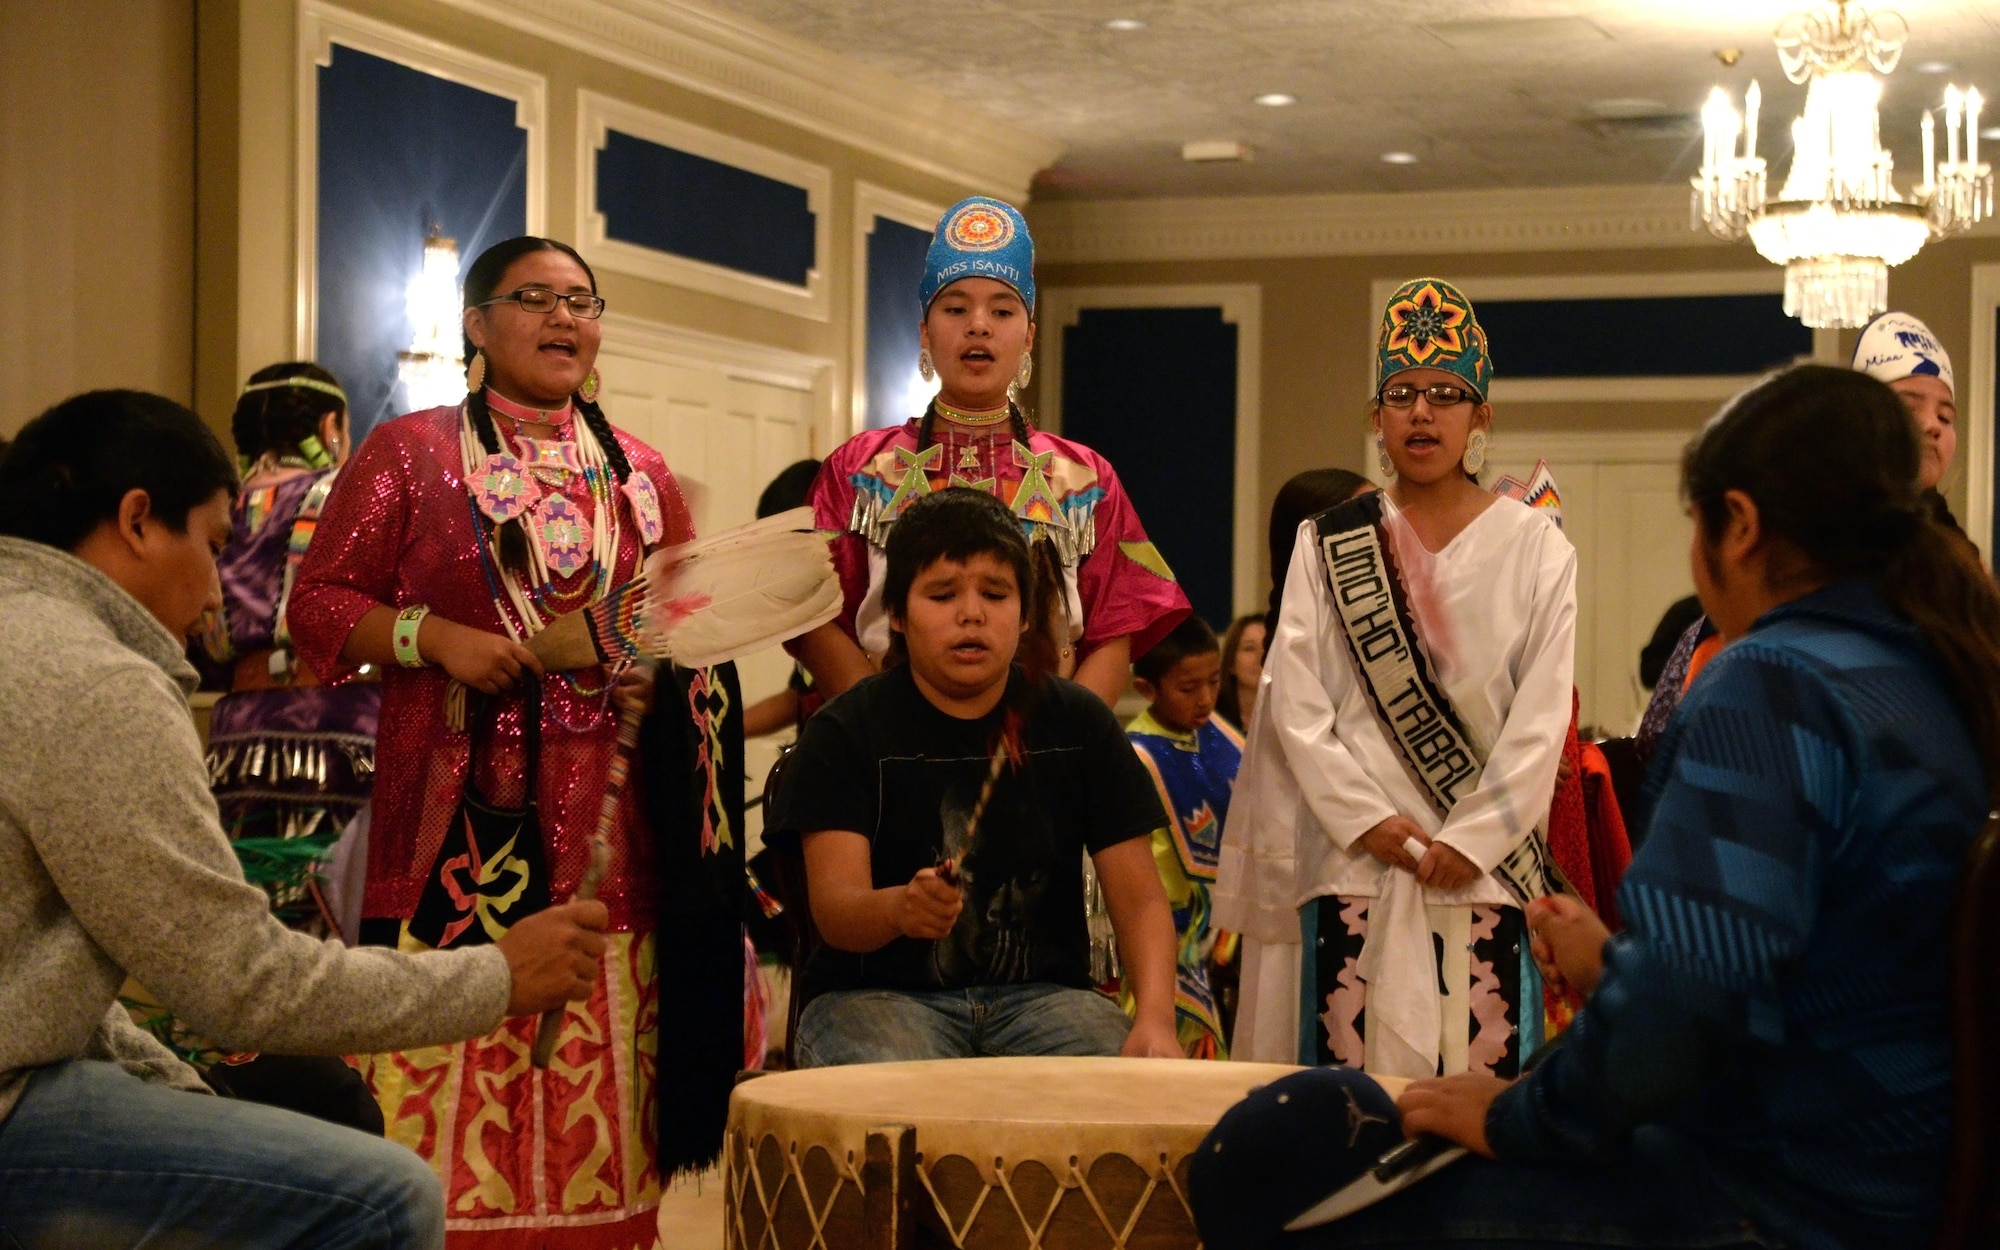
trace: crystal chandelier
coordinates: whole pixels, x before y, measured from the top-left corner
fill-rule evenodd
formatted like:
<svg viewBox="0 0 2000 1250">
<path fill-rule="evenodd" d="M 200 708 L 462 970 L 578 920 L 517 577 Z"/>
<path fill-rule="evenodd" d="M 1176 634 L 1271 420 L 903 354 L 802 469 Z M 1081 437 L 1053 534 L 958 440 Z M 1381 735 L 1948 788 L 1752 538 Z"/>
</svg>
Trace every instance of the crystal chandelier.
<svg viewBox="0 0 2000 1250">
<path fill-rule="evenodd" d="M 1945 160 L 1936 160 L 1935 118 L 1929 109 L 1922 119 L 1923 180 L 1900 194 L 1893 183 L 1894 160 L 1880 142 L 1881 78 L 1895 70 L 1908 36 L 1907 22 L 1896 12 L 1871 13 L 1844 0 L 1835 0 L 1836 10 L 1793 14 L 1780 25 L 1774 42 L 1788 80 L 1808 87 L 1804 111 L 1791 125 L 1792 163 L 1776 200 L 1767 200 L 1767 164 L 1757 153 L 1761 88 L 1752 81 L 1741 113 L 1719 86 L 1703 109 L 1704 159 L 1693 184 L 1692 211 L 1698 227 L 1729 241 L 1748 237 L 1763 257 L 1786 267 L 1785 312 L 1812 327 L 1861 327 L 1887 307 L 1887 268 L 1907 261 L 1931 238 L 1962 232 L 1994 212 L 1992 168 L 1979 160 L 1980 92 L 1948 87 L 1944 96 Z"/>
<path fill-rule="evenodd" d="M 422 265 L 406 291 L 406 308 L 412 336 L 409 349 L 399 353 L 398 375 L 404 389 L 409 412 L 457 403 L 465 395 L 466 385 L 462 346 L 461 305 L 459 287 L 459 255 L 455 242 L 433 227 L 425 236 Z"/>
</svg>

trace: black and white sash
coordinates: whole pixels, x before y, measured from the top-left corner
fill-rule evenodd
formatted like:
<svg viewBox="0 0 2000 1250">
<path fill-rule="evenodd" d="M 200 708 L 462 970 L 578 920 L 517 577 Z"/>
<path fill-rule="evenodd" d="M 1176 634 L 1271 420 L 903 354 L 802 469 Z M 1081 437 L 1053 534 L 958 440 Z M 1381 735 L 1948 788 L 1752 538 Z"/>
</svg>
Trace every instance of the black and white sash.
<svg viewBox="0 0 2000 1250">
<path fill-rule="evenodd" d="M 1372 492 L 1316 516 L 1313 521 L 1335 611 L 1370 703 L 1441 818 L 1478 786 L 1485 762 L 1464 730 L 1436 676 L 1417 629 L 1384 527 L 1385 496 Z M 1547 852 L 1544 832 L 1536 828 L 1493 871 L 1521 904 L 1551 893 L 1575 893 Z"/>
</svg>

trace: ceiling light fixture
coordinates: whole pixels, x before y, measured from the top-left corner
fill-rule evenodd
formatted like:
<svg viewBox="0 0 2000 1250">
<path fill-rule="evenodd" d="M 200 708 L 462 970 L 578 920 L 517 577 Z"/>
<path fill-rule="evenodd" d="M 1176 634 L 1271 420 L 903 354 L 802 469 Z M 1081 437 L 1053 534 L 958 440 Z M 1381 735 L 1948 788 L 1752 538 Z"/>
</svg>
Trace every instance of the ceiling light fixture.
<svg viewBox="0 0 2000 1250">
<path fill-rule="evenodd" d="M 1803 114 L 1791 122 L 1792 162 L 1777 199 L 1767 202 L 1767 164 L 1757 153 L 1761 88 L 1753 79 L 1740 112 L 1719 86 L 1702 111 L 1705 142 L 1701 171 L 1692 179 L 1694 223 L 1721 239 L 1749 238 L 1766 260 L 1786 266 L 1785 312 L 1814 328 L 1861 327 L 1887 307 L 1887 270 L 1913 257 L 1927 241 L 1964 231 L 1994 212 L 1992 169 L 1979 159 L 1981 93 L 1951 85 L 1944 92 L 1945 152 L 1937 160 L 1934 113 L 1926 109 L 1922 121 L 1922 180 L 1903 194 L 1892 184 L 1893 158 L 1880 142 L 1881 76 L 1894 72 L 1908 37 L 1908 24 L 1891 10 L 1873 15 L 1848 0 L 1833 0 L 1837 10 L 1794 13 L 1779 26 L 1774 43 L 1789 82 L 1808 87 Z"/>
<path fill-rule="evenodd" d="M 1380 159 L 1383 163 L 1394 165 L 1415 165 L 1419 159 L 1416 154 L 1405 151 L 1391 151 L 1381 154 Z"/>
<path fill-rule="evenodd" d="M 1285 107 L 1297 103 L 1297 98 L 1291 94 L 1279 92 L 1260 94 L 1254 98 L 1253 102 L 1258 105 L 1268 107 Z"/>
<path fill-rule="evenodd" d="M 1118 32 L 1132 32 L 1145 29 L 1147 24 L 1144 20 L 1133 18 L 1114 18 L 1101 23 L 1105 29 Z"/>
<path fill-rule="evenodd" d="M 1939 60 L 1931 60 L 1914 64 L 1911 69 L 1918 73 L 1928 75 L 1942 75 L 1950 73 L 1956 67 L 1952 62 Z"/>
</svg>

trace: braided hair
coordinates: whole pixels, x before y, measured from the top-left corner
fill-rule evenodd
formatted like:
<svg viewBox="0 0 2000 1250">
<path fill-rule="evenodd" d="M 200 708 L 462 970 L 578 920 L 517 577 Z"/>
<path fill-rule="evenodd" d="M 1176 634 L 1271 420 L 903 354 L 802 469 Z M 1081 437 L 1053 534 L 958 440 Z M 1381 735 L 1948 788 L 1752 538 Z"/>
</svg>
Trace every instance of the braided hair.
<svg viewBox="0 0 2000 1250">
<path fill-rule="evenodd" d="M 239 456 L 250 462 L 268 453 L 298 455 L 305 439 L 317 437 L 321 421 L 329 414 L 344 418 L 347 405 L 336 395 L 308 386 L 275 386 L 248 391 L 239 397 L 232 415 L 231 431 Z M 312 362 L 293 361 L 269 365 L 251 374 L 246 386 L 301 378 L 339 388 L 338 380 L 330 371 Z"/>
<path fill-rule="evenodd" d="M 595 294 L 595 273 L 574 248 L 557 240 L 535 236 L 522 236 L 500 242 L 482 252 L 467 270 L 463 285 L 463 306 L 468 310 L 495 296 L 507 269 L 520 258 L 542 251 L 558 251 L 581 266 Z M 602 449 L 615 486 L 629 480 L 632 471 L 628 457 L 600 406 L 578 394 L 571 395 L 572 403 Z M 503 447 L 500 429 L 484 398 L 483 389 L 469 391 L 466 402 L 470 421 L 484 451 L 489 455 L 499 454 Z M 528 542 L 527 519 L 522 515 L 500 525 L 498 535 L 501 560 L 518 572 L 528 566 Z M 468 335 L 464 341 L 464 353 L 468 362 L 478 351 Z"/>
</svg>

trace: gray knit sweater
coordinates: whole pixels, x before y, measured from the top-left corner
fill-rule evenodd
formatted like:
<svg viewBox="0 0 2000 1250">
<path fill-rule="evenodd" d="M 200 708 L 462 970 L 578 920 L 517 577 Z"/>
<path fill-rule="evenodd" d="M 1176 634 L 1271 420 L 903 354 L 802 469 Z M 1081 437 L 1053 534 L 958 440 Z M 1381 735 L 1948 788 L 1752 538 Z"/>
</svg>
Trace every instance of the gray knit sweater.
<svg viewBox="0 0 2000 1250">
<path fill-rule="evenodd" d="M 228 1047 L 298 1054 L 364 1053 L 440 1044 L 483 1034 L 500 1023 L 511 988 L 507 964 L 493 946 L 417 955 L 317 941 L 275 921 L 262 891 L 246 882 L 220 825 L 186 698 L 197 678 L 179 643 L 148 611 L 99 570 L 53 547 L 0 536 L 0 1120 L 10 1113 L 32 1068 L 75 1058 L 114 1058 L 146 1078 L 197 1089 L 195 1074 L 127 1020 L 114 997 L 129 973 L 199 1032 Z"/>
</svg>

